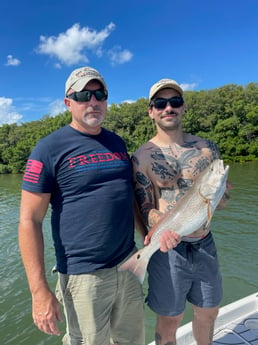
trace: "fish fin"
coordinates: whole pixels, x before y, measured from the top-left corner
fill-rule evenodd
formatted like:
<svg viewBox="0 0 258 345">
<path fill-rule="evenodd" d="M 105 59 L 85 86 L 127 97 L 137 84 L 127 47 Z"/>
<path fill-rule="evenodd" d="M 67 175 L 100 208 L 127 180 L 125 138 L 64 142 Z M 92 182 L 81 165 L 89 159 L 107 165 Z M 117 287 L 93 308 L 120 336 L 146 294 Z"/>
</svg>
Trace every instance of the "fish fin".
<svg viewBox="0 0 258 345">
<path fill-rule="evenodd" d="M 205 225 L 205 229 L 207 229 L 209 226 L 212 218 L 211 205 L 211 200 L 207 198 L 202 194 L 200 190 L 199 191 L 200 196 L 204 199 L 206 204 L 207 204 L 207 221 Z"/>
<path fill-rule="evenodd" d="M 208 228 L 210 224 L 212 218 L 211 205 L 211 204 L 209 199 L 206 200 L 207 204 L 207 221 L 205 227 L 206 228 Z"/>
<path fill-rule="evenodd" d="M 137 278 L 141 284 L 143 283 L 145 276 L 149 259 L 146 255 L 141 255 L 144 250 L 144 249 L 145 248 L 141 249 L 133 255 L 121 265 L 118 267 L 118 271 L 123 271 L 127 270 L 133 273 Z"/>
</svg>

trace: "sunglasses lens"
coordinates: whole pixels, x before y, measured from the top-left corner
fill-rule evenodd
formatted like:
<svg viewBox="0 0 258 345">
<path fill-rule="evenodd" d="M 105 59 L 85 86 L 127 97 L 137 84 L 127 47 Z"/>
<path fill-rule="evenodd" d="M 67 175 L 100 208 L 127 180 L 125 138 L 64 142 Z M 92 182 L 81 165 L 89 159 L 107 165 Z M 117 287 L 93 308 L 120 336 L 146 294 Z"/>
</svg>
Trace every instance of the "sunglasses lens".
<svg viewBox="0 0 258 345">
<path fill-rule="evenodd" d="M 182 97 L 174 97 L 170 99 L 170 105 L 175 108 L 177 108 L 181 107 L 184 103 L 184 101 Z"/>
<path fill-rule="evenodd" d="M 107 99 L 107 91 L 102 89 L 100 90 L 98 90 L 94 91 L 95 98 L 99 101 L 103 101 Z"/>
<path fill-rule="evenodd" d="M 100 90 L 93 90 L 95 91 L 90 90 L 86 90 L 79 92 L 75 92 L 67 96 L 69 98 L 74 100 L 78 102 L 89 102 L 91 98 L 93 94 L 98 101 L 103 101 L 107 100 L 108 96 L 108 95 L 107 91 L 103 89 L 98 89 Z"/>
<path fill-rule="evenodd" d="M 90 100 L 91 96 L 91 95 L 90 91 L 83 91 L 81 92 L 76 92 L 76 97 L 78 102 L 86 102 Z"/>
<path fill-rule="evenodd" d="M 153 103 L 155 107 L 155 108 L 160 109 L 164 109 L 166 107 L 167 103 L 167 99 L 159 98 L 157 99 L 155 99 Z"/>
<path fill-rule="evenodd" d="M 184 103 L 184 101 L 182 97 L 173 97 L 168 99 L 164 98 L 158 98 L 153 101 L 153 104 L 155 108 L 160 109 L 165 109 L 167 105 L 168 101 L 169 102 L 171 107 L 176 108 L 177 108 L 181 107 Z"/>
</svg>

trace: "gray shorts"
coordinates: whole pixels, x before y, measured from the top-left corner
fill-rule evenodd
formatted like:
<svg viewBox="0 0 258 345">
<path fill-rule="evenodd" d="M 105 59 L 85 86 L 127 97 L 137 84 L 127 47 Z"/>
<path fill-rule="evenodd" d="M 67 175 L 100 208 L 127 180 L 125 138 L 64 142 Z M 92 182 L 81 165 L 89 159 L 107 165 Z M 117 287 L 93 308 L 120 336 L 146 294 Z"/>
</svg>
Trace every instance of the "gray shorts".
<svg viewBox="0 0 258 345">
<path fill-rule="evenodd" d="M 148 266 L 148 273 L 149 289 L 147 299 L 148 306 L 156 313 L 163 316 L 175 316 L 184 312 L 186 300 L 197 307 L 210 308 L 218 306 L 221 301 L 223 292 L 222 289 L 222 282 L 215 244 L 211 232 L 205 238 L 195 242 L 182 242 L 174 249 L 166 253 L 159 251 L 153 255 Z"/>
<path fill-rule="evenodd" d="M 92 273 L 86 274 L 74 275 L 58 274 L 58 282 L 56 290 L 57 297 L 64 307 L 67 325 L 66 333 L 63 339 L 63 345 L 108 345 L 111 343 L 117 345 L 144 345 L 144 297 L 141 285 L 130 272 L 126 271 L 119 272 L 116 266 L 108 269 L 102 269 Z"/>
</svg>

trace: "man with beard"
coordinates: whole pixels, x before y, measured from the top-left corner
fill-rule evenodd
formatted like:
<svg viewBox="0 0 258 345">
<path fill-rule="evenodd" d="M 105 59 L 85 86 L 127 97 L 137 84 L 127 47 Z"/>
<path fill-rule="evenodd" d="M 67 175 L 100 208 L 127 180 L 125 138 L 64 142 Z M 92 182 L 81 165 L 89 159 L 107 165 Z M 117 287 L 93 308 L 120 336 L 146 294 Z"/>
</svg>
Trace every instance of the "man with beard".
<svg viewBox="0 0 258 345">
<path fill-rule="evenodd" d="M 124 141 L 117 135 L 102 127 L 107 111 L 107 103 L 108 93 L 106 83 L 98 71 L 90 67 L 82 67 L 73 71 L 66 81 L 64 101 L 73 118 L 70 124 L 57 130 L 39 141 L 28 160 L 23 179 L 19 231 L 19 245 L 32 296 L 32 314 L 35 325 L 43 332 L 53 335 L 60 335 L 57 322 L 61 320 L 60 301 L 63 305 L 66 321 L 66 333 L 63 339 L 63 345 L 109 345 L 110 341 L 114 344 L 144 345 L 143 293 L 140 283 L 128 272 L 118 272 L 117 267 L 135 252 L 132 174 L 131 164 Z M 51 290 L 46 279 L 44 264 L 44 245 L 42 224 L 50 203 L 52 208 L 51 218 L 52 232 L 57 263 L 58 282 L 55 296 Z"/>
<path fill-rule="evenodd" d="M 150 88 L 148 114 L 156 126 L 156 135 L 136 151 L 133 157 L 135 192 L 140 214 L 147 227 L 152 227 L 159 219 L 162 214 L 173 208 L 194 182 L 200 173 L 214 160 L 220 156 L 217 146 L 212 142 L 184 132 L 182 126 L 182 120 L 186 111 L 186 107 L 183 96 L 183 90 L 176 81 L 169 79 L 161 79 Z M 186 300 L 193 305 L 194 314 L 193 321 L 193 332 L 198 345 L 208 345 L 212 341 L 214 322 L 218 313 L 219 304 L 222 298 L 222 283 L 215 245 L 209 228 L 204 225 L 189 236 L 179 239 L 169 230 L 163 233 L 161 249 L 151 257 L 148 267 L 148 276 L 149 288 L 147 300 L 148 305 L 157 315 L 157 319 L 155 339 L 157 345 L 167 345 L 176 344 L 176 331 L 182 321 Z M 228 195 L 227 193 L 218 207 L 222 208 L 225 206 Z M 144 245 L 149 244 L 150 235 L 146 235 Z"/>
</svg>

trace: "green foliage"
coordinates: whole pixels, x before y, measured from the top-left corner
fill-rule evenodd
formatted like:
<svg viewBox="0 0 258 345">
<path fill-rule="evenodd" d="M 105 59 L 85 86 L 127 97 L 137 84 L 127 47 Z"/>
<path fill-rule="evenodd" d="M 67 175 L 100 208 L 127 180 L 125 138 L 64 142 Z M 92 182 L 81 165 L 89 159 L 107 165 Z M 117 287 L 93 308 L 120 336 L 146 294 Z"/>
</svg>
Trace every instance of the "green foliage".
<svg viewBox="0 0 258 345">
<path fill-rule="evenodd" d="M 246 87 L 230 84 L 217 89 L 185 92 L 185 102 L 188 110 L 183 120 L 184 131 L 212 140 L 218 144 L 223 158 L 227 161 L 245 161 L 258 159 L 258 83 L 250 83 Z M 71 114 L 67 111 L 54 117 L 45 117 L 41 120 L 25 123 L 21 125 L 14 124 L 10 125 L 5 124 L 0 127 L 0 173 L 23 173 L 28 156 L 38 140 L 71 121 Z M 132 103 L 111 104 L 105 121 L 104 126 L 124 138 L 130 155 L 142 144 L 154 136 L 156 129 L 147 112 L 148 99 L 142 98 Z"/>
<path fill-rule="evenodd" d="M 104 124 L 105 127 L 115 132 L 122 137 L 125 141 L 129 152 L 132 153 L 141 145 L 146 141 L 152 137 L 154 133 L 152 124 L 147 112 L 148 103 L 147 99 L 142 98 L 137 101 L 132 103 L 123 103 L 119 105 L 113 104 L 110 106 L 108 114 Z"/>
<path fill-rule="evenodd" d="M 0 173 L 20 173 L 24 171 L 27 158 L 38 140 L 47 135 L 58 128 L 67 124 L 71 121 L 71 116 L 69 112 L 64 113 L 52 118 L 46 117 L 42 120 L 25 123 L 19 126 L 16 124 L 9 125 L 5 124 L 0 127 Z"/>
</svg>

